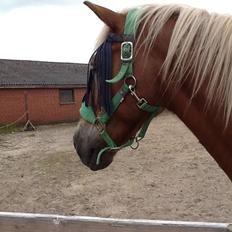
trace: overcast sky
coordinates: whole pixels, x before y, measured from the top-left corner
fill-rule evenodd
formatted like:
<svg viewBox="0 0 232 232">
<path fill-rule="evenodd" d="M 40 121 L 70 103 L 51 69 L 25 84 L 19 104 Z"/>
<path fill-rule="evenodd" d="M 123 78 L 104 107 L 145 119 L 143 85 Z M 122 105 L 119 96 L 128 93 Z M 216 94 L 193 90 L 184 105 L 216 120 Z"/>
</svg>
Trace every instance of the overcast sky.
<svg viewBox="0 0 232 232">
<path fill-rule="evenodd" d="M 83 63 L 87 62 L 92 51 L 98 34 L 102 27 L 102 23 L 98 19 L 80 0 L 0 0 L 0 59 L 19 59 L 47 61 L 70 62 L 78 62 Z M 120 10 L 130 6 L 134 6 L 149 3 L 157 3 L 161 4 L 172 3 L 179 3 L 202 8 L 220 13 L 232 14 L 232 0 L 142 0 L 95 0 L 93 2 L 115 10 Z"/>
</svg>

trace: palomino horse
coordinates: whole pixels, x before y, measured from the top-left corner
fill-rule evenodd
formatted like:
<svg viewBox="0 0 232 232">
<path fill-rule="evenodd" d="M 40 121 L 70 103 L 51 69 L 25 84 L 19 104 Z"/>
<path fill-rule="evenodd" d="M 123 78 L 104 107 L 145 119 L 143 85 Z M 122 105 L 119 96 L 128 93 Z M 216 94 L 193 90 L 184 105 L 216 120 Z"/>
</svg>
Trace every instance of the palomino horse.
<svg viewBox="0 0 232 232">
<path fill-rule="evenodd" d="M 101 44 L 90 59 L 87 90 L 80 112 L 83 119 L 79 122 L 77 131 L 74 136 L 74 145 L 83 163 L 93 170 L 98 170 L 107 167 L 112 161 L 114 156 L 119 149 L 137 142 L 144 136 L 150 121 L 155 116 L 164 108 L 174 112 L 187 126 L 191 130 L 232 181 L 232 66 L 232 17 L 215 14 L 210 14 L 203 10 L 175 5 L 157 6 L 142 6 L 120 14 L 89 2 L 84 3 L 108 26 Z"/>
</svg>

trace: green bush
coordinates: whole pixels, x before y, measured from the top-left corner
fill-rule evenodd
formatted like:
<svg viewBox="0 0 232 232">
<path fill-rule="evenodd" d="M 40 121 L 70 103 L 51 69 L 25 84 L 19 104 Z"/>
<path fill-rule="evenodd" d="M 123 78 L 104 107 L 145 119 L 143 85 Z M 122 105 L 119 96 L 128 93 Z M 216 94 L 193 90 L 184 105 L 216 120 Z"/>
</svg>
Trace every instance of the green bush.
<svg viewBox="0 0 232 232">
<path fill-rule="evenodd" d="M 8 134 L 20 131 L 20 128 L 15 125 L 6 126 L 2 125 L 2 127 L 0 124 L 0 134 Z"/>
</svg>

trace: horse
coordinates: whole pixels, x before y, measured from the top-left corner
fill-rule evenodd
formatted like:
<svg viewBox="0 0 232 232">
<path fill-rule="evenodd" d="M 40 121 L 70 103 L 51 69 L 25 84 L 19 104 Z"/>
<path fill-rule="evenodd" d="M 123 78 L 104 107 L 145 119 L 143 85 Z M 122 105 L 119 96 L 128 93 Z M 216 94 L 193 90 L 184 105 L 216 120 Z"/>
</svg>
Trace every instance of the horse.
<svg viewBox="0 0 232 232">
<path fill-rule="evenodd" d="M 82 162 L 92 170 L 96 171 L 105 168 L 110 165 L 117 151 L 127 146 L 137 147 L 139 141 L 144 137 L 150 121 L 164 109 L 174 112 L 194 134 L 232 182 L 232 58 L 232 16 L 209 13 L 205 10 L 193 8 L 188 6 L 172 5 L 146 5 L 134 8 L 121 12 L 116 12 L 98 5 L 85 1 L 84 3 L 105 23 L 106 27 L 98 46 L 89 61 L 87 89 L 80 110 L 81 119 L 78 123 L 73 139 L 74 146 Z"/>
</svg>

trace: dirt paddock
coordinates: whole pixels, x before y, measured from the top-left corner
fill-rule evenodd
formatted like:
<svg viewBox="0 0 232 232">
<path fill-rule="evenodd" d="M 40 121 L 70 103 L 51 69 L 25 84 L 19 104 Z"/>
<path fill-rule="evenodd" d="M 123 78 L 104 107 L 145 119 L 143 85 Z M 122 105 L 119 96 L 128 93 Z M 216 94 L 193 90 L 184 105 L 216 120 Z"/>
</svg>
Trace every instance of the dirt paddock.
<svg viewBox="0 0 232 232">
<path fill-rule="evenodd" d="M 107 169 L 94 173 L 82 165 L 72 146 L 72 138 L 75 128 L 75 124 L 65 124 L 38 127 L 36 132 L 22 132 L 0 136 L 0 211 L 40 213 L 50 213 L 70 215 L 78 215 L 110 217 L 197 221 L 232 222 L 232 184 L 215 162 L 186 127 L 173 115 L 169 112 L 165 112 L 152 122 L 146 137 L 141 143 L 139 149 L 135 151 L 125 149 L 119 152 L 114 161 Z"/>
</svg>

